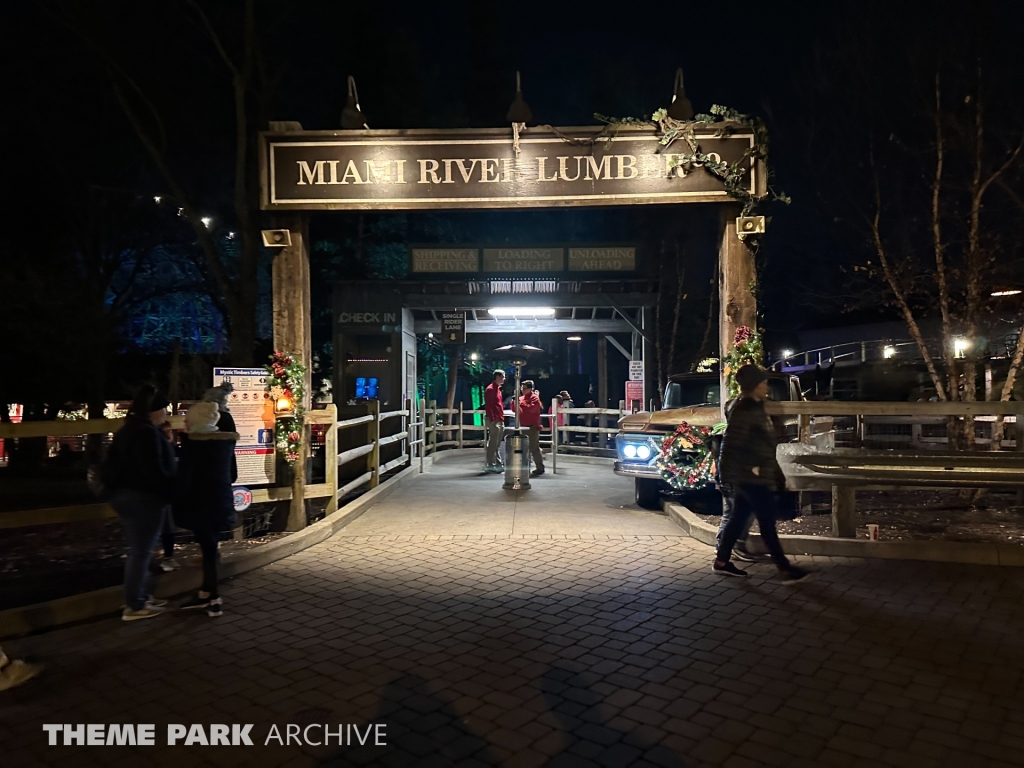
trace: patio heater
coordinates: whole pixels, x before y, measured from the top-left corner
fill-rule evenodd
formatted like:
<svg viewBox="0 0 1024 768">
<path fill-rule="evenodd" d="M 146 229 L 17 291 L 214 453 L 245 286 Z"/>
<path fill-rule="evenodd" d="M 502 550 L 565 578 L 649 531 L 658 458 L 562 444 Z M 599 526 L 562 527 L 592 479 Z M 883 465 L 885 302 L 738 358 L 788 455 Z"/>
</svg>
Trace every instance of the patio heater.
<svg viewBox="0 0 1024 768">
<path fill-rule="evenodd" d="M 514 427 L 505 429 L 505 471 L 503 488 L 507 490 L 524 490 L 530 488 L 529 474 L 530 470 L 528 443 L 528 435 L 522 431 L 520 423 L 520 394 L 522 369 L 531 355 L 543 351 L 539 348 L 527 345 L 518 344 L 499 347 L 494 351 L 510 359 L 515 371 L 514 410 Z"/>
</svg>

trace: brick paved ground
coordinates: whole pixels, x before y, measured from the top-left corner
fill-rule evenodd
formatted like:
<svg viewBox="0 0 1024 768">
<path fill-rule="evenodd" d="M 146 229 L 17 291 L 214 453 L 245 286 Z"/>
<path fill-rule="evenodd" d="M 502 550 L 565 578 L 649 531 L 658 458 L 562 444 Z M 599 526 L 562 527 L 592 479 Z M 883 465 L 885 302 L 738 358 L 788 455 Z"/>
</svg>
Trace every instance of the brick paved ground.
<svg viewBox="0 0 1024 768">
<path fill-rule="evenodd" d="M 757 565 L 750 581 L 723 580 L 708 572 L 709 549 L 682 536 L 341 536 L 225 585 L 227 612 L 221 620 L 179 613 L 144 622 L 99 621 L 5 644 L 8 651 L 46 659 L 50 669 L 38 681 L 0 696 L 0 763 L 6 768 L 25 765 L 410 765 L 793 766 L 1024 766 L 1024 603 L 1019 569 L 815 558 L 816 581 L 790 588 L 775 584 L 771 568 Z M 255 747 L 47 747 L 41 727 L 44 722 L 155 723 L 161 744 L 167 723 L 254 723 Z M 388 747 L 309 748 L 261 746 L 271 724 L 386 722 Z"/>
</svg>

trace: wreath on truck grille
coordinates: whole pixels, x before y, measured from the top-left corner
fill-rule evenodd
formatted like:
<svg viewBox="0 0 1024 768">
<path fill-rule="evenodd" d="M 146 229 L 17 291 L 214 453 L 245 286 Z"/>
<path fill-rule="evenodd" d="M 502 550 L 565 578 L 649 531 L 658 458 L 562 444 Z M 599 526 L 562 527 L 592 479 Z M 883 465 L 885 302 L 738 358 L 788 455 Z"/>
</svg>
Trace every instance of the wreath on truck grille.
<svg viewBox="0 0 1024 768">
<path fill-rule="evenodd" d="M 702 489 L 714 480 L 715 472 L 715 461 L 712 438 L 724 432 L 725 423 L 711 427 L 690 425 L 683 420 L 672 434 L 664 438 L 656 464 L 664 480 L 675 490 L 685 491 Z"/>
</svg>

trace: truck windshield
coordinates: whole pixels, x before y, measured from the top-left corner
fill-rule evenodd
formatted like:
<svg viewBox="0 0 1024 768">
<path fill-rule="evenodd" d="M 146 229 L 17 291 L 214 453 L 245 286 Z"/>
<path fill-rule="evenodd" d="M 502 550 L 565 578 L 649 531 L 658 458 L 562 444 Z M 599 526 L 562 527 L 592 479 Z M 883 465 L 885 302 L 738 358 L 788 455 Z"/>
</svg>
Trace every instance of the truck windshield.
<svg viewBox="0 0 1024 768">
<path fill-rule="evenodd" d="M 664 403 L 664 409 L 676 408 L 704 404 L 721 405 L 719 382 L 698 379 L 670 381 L 665 394 Z M 769 399 L 776 401 L 789 401 L 788 382 L 784 379 L 773 378 L 768 380 L 769 386 Z"/>
<path fill-rule="evenodd" d="M 720 386 L 718 381 L 711 381 L 704 379 L 671 381 L 667 388 L 664 400 L 664 408 L 668 409 L 693 405 L 708 404 L 716 405 L 720 404 Z"/>
</svg>

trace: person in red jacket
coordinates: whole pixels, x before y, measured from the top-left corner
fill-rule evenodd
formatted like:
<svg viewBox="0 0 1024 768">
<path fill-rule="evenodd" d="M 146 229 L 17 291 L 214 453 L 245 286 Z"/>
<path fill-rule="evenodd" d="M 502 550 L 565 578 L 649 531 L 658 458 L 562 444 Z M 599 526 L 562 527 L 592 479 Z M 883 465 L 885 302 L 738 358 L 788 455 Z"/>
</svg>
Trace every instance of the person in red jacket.
<svg viewBox="0 0 1024 768">
<path fill-rule="evenodd" d="M 503 401 L 501 389 L 505 379 L 504 371 L 495 369 L 492 383 L 485 388 L 484 396 L 485 408 L 486 443 L 486 458 L 484 472 L 501 473 L 505 470 L 498 455 L 503 436 L 505 424 Z"/>
<path fill-rule="evenodd" d="M 540 432 L 542 405 L 539 397 L 534 388 L 534 381 L 527 380 L 522 383 L 522 392 L 520 398 L 520 425 L 527 429 L 530 451 L 535 467 L 531 474 L 536 477 L 545 474 L 543 458 L 540 448 Z"/>
</svg>

